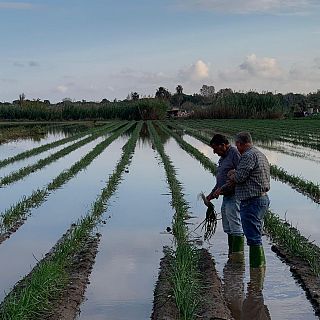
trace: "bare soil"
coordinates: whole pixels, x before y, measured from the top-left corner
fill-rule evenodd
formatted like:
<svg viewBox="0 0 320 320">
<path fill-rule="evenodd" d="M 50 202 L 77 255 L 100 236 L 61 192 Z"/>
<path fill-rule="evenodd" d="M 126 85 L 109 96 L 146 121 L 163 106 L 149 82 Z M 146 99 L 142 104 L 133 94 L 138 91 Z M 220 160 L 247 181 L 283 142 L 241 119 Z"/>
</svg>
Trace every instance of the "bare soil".
<svg viewBox="0 0 320 320">
<path fill-rule="evenodd" d="M 199 307 L 196 319 L 211 320 L 227 320 L 232 319 L 231 315 L 223 296 L 221 282 L 217 274 L 214 263 L 211 256 L 207 250 L 201 248 L 199 263 L 200 279 L 202 286 L 201 295 L 200 299 L 201 303 Z M 169 281 L 170 256 L 164 248 L 164 256 L 161 260 L 160 265 L 160 271 L 154 294 L 153 312 L 151 316 L 151 320 L 175 320 L 179 319 L 179 313 L 175 303 L 172 287 Z"/>
</svg>

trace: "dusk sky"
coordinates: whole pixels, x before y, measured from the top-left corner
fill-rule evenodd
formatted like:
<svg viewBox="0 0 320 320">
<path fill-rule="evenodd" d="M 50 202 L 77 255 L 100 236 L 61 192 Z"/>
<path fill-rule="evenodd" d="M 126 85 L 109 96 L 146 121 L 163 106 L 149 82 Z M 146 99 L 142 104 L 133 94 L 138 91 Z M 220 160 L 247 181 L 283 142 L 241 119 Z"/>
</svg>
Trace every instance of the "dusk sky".
<svg viewBox="0 0 320 320">
<path fill-rule="evenodd" d="M 103 99 L 124 99 L 131 91 L 136 91 L 141 95 L 154 95 L 158 86 L 163 86 L 173 93 L 178 84 L 182 85 L 186 94 L 198 93 L 203 84 L 214 85 L 216 89 L 229 88 L 236 90 L 247 90 L 306 93 L 320 89 L 320 0 L 129 0 L 116 1 L 102 0 L 32 0 L 28 1 L 0 1 L 0 101 L 13 101 L 21 92 L 25 93 L 27 99 L 48 99 L 55 103 L 66 97 L 77 100 L 99 101 Z"/>
</svg>

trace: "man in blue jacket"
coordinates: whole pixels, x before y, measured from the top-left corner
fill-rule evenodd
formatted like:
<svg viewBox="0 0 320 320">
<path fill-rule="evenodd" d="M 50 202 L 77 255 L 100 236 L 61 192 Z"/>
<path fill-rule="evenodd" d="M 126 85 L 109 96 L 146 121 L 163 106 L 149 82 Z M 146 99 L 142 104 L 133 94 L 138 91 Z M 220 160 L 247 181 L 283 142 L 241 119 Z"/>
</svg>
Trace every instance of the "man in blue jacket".
<svg viewBox="0 0 320 320">
<path fill-rule="evenodd" d="M 219 134 L 215 134 L 210 142 L 213 152 L 220 156 L 216 177 L 216 184 L 210 194 L 206 197 L 208 201 L 217 198 L 221 195 L 223 195 L 223 200 L 221 210 L 223 229 L 228 235 L 229 254 L 236 252 L 243 252 L 244 242 L 242 226 L 240 216 L 240 202 L 235 197 L 235 188 L 227 183 L 227 175 L 229 171 L 236 168 L 239 162 L 240 154 L 235 146 L 231 146 L 227 138 L 223 135 Z"/>
</svg>

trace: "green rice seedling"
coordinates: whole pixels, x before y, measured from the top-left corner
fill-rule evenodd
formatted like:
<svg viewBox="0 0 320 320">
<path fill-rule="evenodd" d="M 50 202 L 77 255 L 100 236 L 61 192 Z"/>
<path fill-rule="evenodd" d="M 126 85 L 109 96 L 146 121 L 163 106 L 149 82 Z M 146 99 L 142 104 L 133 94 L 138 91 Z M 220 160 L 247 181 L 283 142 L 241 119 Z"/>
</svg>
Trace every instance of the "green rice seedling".
<svg viewBox="0 0 320 320">
<path fill-rule="evenodd" d="M 264 227 L 274 242 L 282 246 L 292 254 L 299 257 L 308 263 L 311 269 L 315 275 L 320 276 L 320 249 L 313 244 L 306 238 L 300 234 L 299 230 L 293 227 L 288 221 L 280 219 L 279 217 L 270 211 L 268 211 L 265 217 L 264 222 Z"/>
<path fill-rule="evenodd" d="M 105 148 L 126 131 L 131 128 L 134 122 L 131 122 L 117 131 L 112 135 L 97 145 L 87 154 L 68 169 L 64 171 L 55 178 L 45 187 L 35 191 L 28 197 L 23 197 L 19 202 L 0 214 L 1 219 L 0 222 L 0 228 L 1 234 L 7 233 L 16 226 L 18 222 L 27 217 L 31 209 L 40 206 L 44 202 L 51 192 L 59 188 L 91 163 L 98 155 L 102 153 Z"/>
<path fill-rule="evenodd" d="M 208 201 L 205 196 L 204 193 L 200 193 L 198 197 L 198 198 L 202 198 L 203 201 L 207 207 L 206 214 L 206 216 L 204 220 L 199 226 L 201 226 L 205 231 L 204 236 L 204 240 L 209 241 L 214 234 L 216 230 L 217 223 L 218 217 L 217 219 L 217 214 L 215 210 L 215 208 L 212 202 Z"/>
<path fill-rule="evenodd" d="M 172 206 L 176 211 L 173 218 L 172 230 L 175 240 L 175 250 L 172 250 L 171 254 L 173 258 L 171 264 L 171 275 L 170 280 L 172 284 L 176 304 L 180 314 L 180 319 L 190 320 L 195 319 L 196 310 L 199 304 L 199 289 L 200 291 L 199 275 L 197 270 L 198 258 L 197 251 L 193 243 L 188 237 L 189 234 L 185 222 L 188 217 L 188 205 L 184 199 L 181 184 L 177 179 L 175 170 L 168 156 L 165 154 L 162 142 L 153 125 L 148 121 L 147 123 L 152 142 L 161 157 L 167 175 L 167 179 L 172 195 Z"/>
<path fill-rule="evenodd" d="M 92 141 L 106 133 L 106 128 L 97 132 L 84 139 L 77 142 L 58 151 L 43 159 L 41 159 L 37 162 L 35 164 L 24 167 L 0 179 L 0 187 L 7 185 L 19 180 L 32 173 L 43 168 L 44 167 L 61 158 Z M 121 123 L 118 127 L 122 126 Z M 117 127 L 115 128 L 112 129 L 117 129 Z"/>
<path fill-rule="evenodd" d="M 50 253 L 49 258 L 41 260 L 31 273 L 31 274 L 23 279 L 21 284 L 11 291 L 0 306 L 0 318 L 5 320 L 18 319 L 32 320 L 44 318 L 51 314 L 52 302 L 60 297 L 62 290 L 69 284 L 68 272 L 74 257 L 82 250 L 86 242 L 92 235 L 92 233 L 99 222 L 102 214 L 105 212 L 108 201 L 116 189 L 121 180 L 125 167 L 129 165 L 137 142 L 142 125 L 142 123 L 138 123 L 131 137 L 123 148 L 122 156 L 117 165 L 113 173 L 109 178 L 106 186 L 93 204 L 90 211 L 85 217 L 79 219 L 73 226 L 56 245 Z"/>
<path fill-rule="evenodd" d="M 7 159 L 0 160 L 0 168 L 17 161 L 23 160 L 32 156 L 34 156 L 59 146 L 73 141 L 81 138 L 85 136 L 90 134 L 94 134 L 96 132 L 101 130 L 102 128 L 93 128 L 95 129 L 87 130 L 88 131 L 78 133 L 66 138 L 34 148 L 30 150 L 25 151 L 14 156 L 6 158 Z M 112 125 L 107 125 L 103 127 L 105 129 L 107 129 L 114 126 L 115 123 L 110 124 Z"/>
</svg>

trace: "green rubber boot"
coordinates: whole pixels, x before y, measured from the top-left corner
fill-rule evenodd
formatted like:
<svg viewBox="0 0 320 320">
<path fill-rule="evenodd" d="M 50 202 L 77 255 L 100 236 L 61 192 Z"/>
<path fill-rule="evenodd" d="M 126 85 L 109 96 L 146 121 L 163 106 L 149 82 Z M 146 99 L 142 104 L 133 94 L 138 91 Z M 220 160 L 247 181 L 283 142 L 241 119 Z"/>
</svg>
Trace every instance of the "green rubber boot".
<svg viewBox="0 0 320 320">
<path fill-rule="evenodd" d="M 233 238 L 232 247 L 232 251 L 233 253 L 238 252 L 243 252 L 244 250 L 244 236 L 238 236 L 234 235 Z"/>
<path fill-rule="evenodd" d="M 229 234 L 228 235 L 228 241 L 229 253 L 230 255 L 233 251 L 233 235 Z"/>
<path fill-rule="evenodd" d="M 249 253 L 250 267 L 252 268 L 256 268 L 265 267 L 266 263 L 263 246 L 261 245 L 257 245 L 259 246 L 250 246 L 249 249 Z"/>
</svg>

